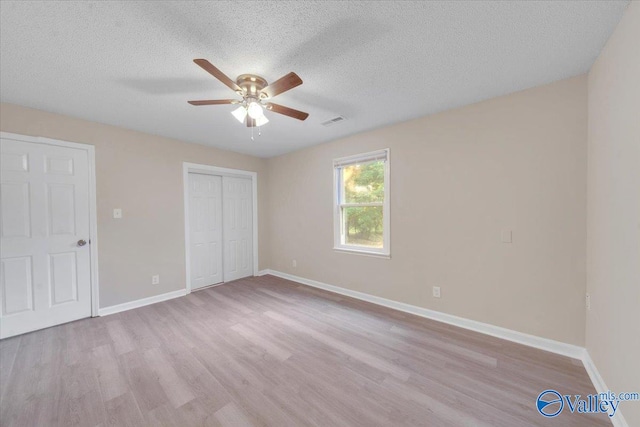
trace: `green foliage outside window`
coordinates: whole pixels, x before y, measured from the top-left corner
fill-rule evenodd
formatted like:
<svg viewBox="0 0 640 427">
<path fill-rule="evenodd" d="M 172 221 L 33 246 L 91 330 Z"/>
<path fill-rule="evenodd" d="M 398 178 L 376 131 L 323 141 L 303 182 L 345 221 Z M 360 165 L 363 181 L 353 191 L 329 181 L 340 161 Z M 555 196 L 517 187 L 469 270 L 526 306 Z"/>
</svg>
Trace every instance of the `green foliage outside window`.
<svg viewBox="0 0 640 427">
<path fill-rule="evenodd" d="M 344 204 L 376 203 L 374 206 L 350 207 L 344 207 L 345 243 L 374 247 L 383 247 L 383 209 L 382 204 L 384 200 L 384 162 L 377 161 L 368 163 L 348 166 L 343 168 Z"/>
</svg>

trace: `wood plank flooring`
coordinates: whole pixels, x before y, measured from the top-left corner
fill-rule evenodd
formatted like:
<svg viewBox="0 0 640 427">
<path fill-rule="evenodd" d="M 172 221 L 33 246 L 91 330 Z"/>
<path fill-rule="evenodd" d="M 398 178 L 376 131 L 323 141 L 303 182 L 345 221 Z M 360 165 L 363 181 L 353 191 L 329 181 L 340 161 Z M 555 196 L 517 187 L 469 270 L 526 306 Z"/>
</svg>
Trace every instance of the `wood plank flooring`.
<svg viewBox="0 0 640 427">
<path fill-rule="evenodd" d="M 589 394 L 595 391 L 579 361 L 300 285 L 271 276 L 245 279 L 195 292 L 188 296 L 106 317 L 87 319 L 0 341 L 1 426 L 365 426 L 591 426 L 610 425 L 606 415 L 574 415 L 565 411 L 553 420 L 542 417 L 535 409 L 536 396 L 550 387 L 564 394 Z"/>
</svg>

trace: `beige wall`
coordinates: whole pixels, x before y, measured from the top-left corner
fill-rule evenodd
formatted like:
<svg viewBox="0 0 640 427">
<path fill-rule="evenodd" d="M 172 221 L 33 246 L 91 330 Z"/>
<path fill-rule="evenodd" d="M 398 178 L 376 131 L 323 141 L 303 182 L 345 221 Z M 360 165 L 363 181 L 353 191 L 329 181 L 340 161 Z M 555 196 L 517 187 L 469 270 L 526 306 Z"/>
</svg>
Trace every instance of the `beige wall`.
<svg viewBox="0 0 640 427">
<path fill-rule="evenodd" d="M 101 298 L 104 307 L 184 288 L 184 229 L 181 162 L 187 161 L 255 171 L 259 174 L 260 269 L 271 268 L 344 287 L 578 345 L 584 344 L 584 317 L 583 300 L 585 277 L 586 77 L 582 76 L 292 153 L 274 159 L 266 160 L 7 104 L 0 105 L 0 130 L 87 143 L 96 145 Z M 388 147 L 391 151 L 392 253 L 391 260 L 333 252 L 332 247 L 332 158 Z M 500 243 L 501 228 L 514 229 L 514 244 Z M 113 220 L 110 213 L 115 206 L 123 209 L 124 219 Z M 442 286 L 443 298 L 431 298 L 432 285 Z M 161 274 L 161 285 L 150 285 L 151 274 Z M 296 270 L 291 267 L 292 259 L 299 261 Z"/>
<path fill-rule="evenodd" d="M 101 308 L 184 288 L 185 275 L 182 161 L 257 171 L 258 178 L 260 266 L 439 311 L 577 345 L 585 345 L 608 386 L 615 391 L 636 391 L 640 382 L 640 124 L 640 48 L 640 4 L 633 2 L 587 77 L 582 76 L 373 131 L 266 160 L 8 104 L 0 104 L 0 130 L 96 145 Z M 391 260 L 333 251 L 332 159 L 383 148 L 391 148 Z M 640 404 L 626 403 L 622 409 L 630 425 L 640 425 Z M 513 244 L 500 243 L 500 231 L 505 228 L 513 229 Z M 592 298 L 592 310 L 584 312 L 584 285 Z M 115 206 L 123 209 L 124 219 L 113 220 L 110 213 Z M 434 299 L 430 292 L 433 285 L 442 287 L 442 299 Z M 161 274 L 161 285 L 150 285 L 151 274 Z"/>
<path fill-rule="evenodd" d="M 590 294 L 592 307 L 586 316 L 586 346 L 607 386 L 615 392 L 640 391 L 640 45 L 640 3 L 632 2 L 615 31 L 589 73 L 588 126 L 588 271 L 587 290 Z M 640 402 L 620 404 L 629 426 L 640 426 Z"/>
<path fill-rule="evenodd" d="M 362 292 L 577 345 L 584 345 L 584 310 L 585 274 L 587 94 L 586 76 L 581 76 L 362 134 L 269 159 L 269 238 L 272 269 Z M 332 162 L 334 158 L 389 147 L 391 163 L 391 260 L 333 251 Z M 513 244 L 501 244 L 500 235 L 502 228 L 513 228 Z M 431 286 L 442 286 L 442 299 L 433 299 Z M 297 268 L 292 268 L 292 259 L 297 259 Z"/>
<path fill-rule="evenodd" d="M 20 134 L 45 137 L 95 145 L 96 149 L 97 193 L 99 252 L 100 307 L 105 307 L 185 288 L 185 260 L 182 161 L 254 171 L 258 173 L 258 210 L 265 211 L 267 181 L 266 160 L 198 145 L 178 141 L 9 104 L 0 104 L 0 130 Z M 260 269 L 269 266 L 266 233 L 266 216 L 259 214 L 259 247 Z M 112 217 L 112 208 L 123 208 L 123 219 L 115 221 Z M 159 273 L 161 281 L 159 285 L 151 285 L 151 277 Z"/>
</svg>

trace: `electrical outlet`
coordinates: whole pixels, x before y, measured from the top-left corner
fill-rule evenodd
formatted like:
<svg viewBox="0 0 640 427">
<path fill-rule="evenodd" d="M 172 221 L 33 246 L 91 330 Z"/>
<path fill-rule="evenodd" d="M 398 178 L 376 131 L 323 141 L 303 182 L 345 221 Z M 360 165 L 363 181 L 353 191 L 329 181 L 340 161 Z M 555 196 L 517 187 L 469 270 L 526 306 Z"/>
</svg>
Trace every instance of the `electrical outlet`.
<svg viewBox="0 0 640 427">
<path fill-rule="evenodd" d="M 586 309 L 589 310 L 591 309 L 591 298 L 589 293 L 587 293 L 586 296 L 585 301 L 586 305 Z"/>
<path fill-rule="evenodd" d="M 294 260 L 292 260 L 292 267 L 295 268 L 297 267 L 297 262 L 294 258 Z"/>
<path fill-rule="evenodd" d="M 153 274 L 151 283 L 154 285 L 161 283 L 160 282 L 160 276 L 158 275 L 154 275 Z"/>
<path fill-rule="evenodd" d="M 441 290 L 439 286 L 433 286 L 433 297 L 436 298 L 440 298 L 441 296 Z"/>
</svg>

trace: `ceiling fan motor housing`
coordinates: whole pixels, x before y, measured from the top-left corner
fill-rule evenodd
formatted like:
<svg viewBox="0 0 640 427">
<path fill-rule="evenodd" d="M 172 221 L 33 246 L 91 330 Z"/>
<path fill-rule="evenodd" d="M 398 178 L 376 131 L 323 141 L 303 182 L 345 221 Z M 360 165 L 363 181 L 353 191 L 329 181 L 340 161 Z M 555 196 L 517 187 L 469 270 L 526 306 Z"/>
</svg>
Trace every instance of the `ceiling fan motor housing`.
<svg viewBox="0 0 640 427">
<path fill-rule="evenodd" d="M 237 77 L 236 84 L 242 89 L 242 93 L 238 92 L 240 96 L 254 98 L 259 99 L 263 99 L 267 97 L 267 95 L 260 92 L 268 85 L 267 81 L 263 78 L 259 76 L 251 74 L 243 74 Z"/>
</svg>

